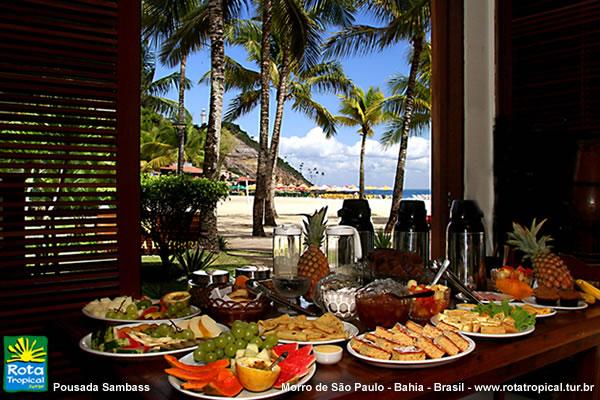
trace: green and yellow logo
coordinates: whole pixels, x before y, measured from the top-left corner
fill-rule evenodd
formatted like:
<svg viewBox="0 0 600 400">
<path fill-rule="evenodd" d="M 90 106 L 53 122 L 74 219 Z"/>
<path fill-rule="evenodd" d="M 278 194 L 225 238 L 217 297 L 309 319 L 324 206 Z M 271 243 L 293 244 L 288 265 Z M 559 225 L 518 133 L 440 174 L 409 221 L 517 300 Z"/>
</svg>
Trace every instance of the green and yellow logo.
<svg viewBox="0 0 600 400">
<path fill-rule="evenodd" d="M 47 338 L 44 336 L 6 336 L 4 339 L 4 383 L 3 387 L 6 392 L 38 392 L 47 391 L 48 380 L 47 375 Z"/>
</svg>

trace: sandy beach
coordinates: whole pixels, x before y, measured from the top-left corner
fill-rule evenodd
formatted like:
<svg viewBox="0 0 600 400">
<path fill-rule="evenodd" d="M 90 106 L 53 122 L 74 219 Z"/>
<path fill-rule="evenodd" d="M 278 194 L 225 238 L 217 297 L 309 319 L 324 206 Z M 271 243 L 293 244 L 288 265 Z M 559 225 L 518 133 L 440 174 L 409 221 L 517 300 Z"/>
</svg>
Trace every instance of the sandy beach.
<svg viewBox="0 0 600 400">
<path fill-rule="evenodd" d="M 226 238 L 231 249 L 235 251 L 249 251 L 255 253 L 262 253 L 252 261 L 257 264 L 269 264 L 269 259 L 272 246 L 272 227 L 265 227 L 267 238 L 258 238 L 252 237 L 252 210 L 253 196 L 231 196 L 226 200 L 218 204 L 218 218 L 219 234 Z M 320 207 L 328 206 L 328 215 L 329 223 L 333 225 L 338 224 L 337 211 L 342 207 L 343 199 L 332 199 L 297 197 L 276 197 L 275 202 L 278 215 L 277 224 L 291 223 L 300 224 L 304 214 L 310 214 Z M 391 204 L 391 198 L 385 199 L 368 199 L 372 213 L 372 219 L 376 229 L 383 227 L 387 220 Z"/>
</svg>

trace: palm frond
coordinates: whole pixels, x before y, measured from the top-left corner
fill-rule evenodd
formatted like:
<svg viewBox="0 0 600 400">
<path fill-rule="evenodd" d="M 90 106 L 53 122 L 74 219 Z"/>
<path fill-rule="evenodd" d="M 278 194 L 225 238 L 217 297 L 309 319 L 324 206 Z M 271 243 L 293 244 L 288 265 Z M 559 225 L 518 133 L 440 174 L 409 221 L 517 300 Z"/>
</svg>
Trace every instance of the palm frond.
<svg viewBox="0 0 600 400">
<path fill-rule="evenodd" d="M 181 76 L 179 72 L 173 72 L 173 73 L 158 79 L 154 81 L 150 84 L 148 88 L 148 92 L 152 95 L 162 95 L 166 94 L 169 90 L 178 88 L 179 86 Z M 192 86 L 191 81 L 186 77 L 184 80 L 185 85 L 184 88 L 188 91 Z"/>
<path fill-rule="evenodd" d="M 174 32 L 179 25 L 180 21 L 193 9 L 198 6 L 198 0 L 144 0 L 142 3 L 142 37 L 153 40 L 157 42 L 167 37 Z"/>
<path fill-rule="evenodd" d="M 321 47 L 322 43 L 318 25 L 314 19 L 309 15 L 301 2 L 297 0 L 273 0 L 274 19 L 274 31 L 279 31 L 279 33 L 289 41 L 289 48 L 293 58 L 300 64 L 306 66 L 313 65 L 317 63 L 321 57 Z"/>
<path fill-rule="evenodd" d="M 387 27 L 376 27 L 364 25 L 354 25 L 336 33 L 325 43 L 325 56 L 334 58 L 353 55 L 365 55 L 372 51 L 381 50 L 386 46 L 384 39 L 389 35 Z"/>
<path fill-rule="evenodd" d="M 163 42 L 160 53 L 160 58 L 162 62 L 170 66 L 175 66 L 181 61 L 184 55 L 187 55 L 202 48 L 208 43 L 209 37 L 209 24 L 208 5 L 204 3 L 195 8 L 184 17 L 176 30 L 167 38 Z"/>
<path fill-rule="evenodd" d="M 399 117 L 394 117 L 380 138 L 380 142 L 385 148 L 401 142 L 402 138 L 402 132 L 403 118 Z M 429 114 L 425 114 L 416 112 L 412 115 L 410 127 L 410 135 L 420 135 L 428 130 L 430 126 L 430 119 Z"/>
<path fill-rule="evenodd" d="M 171 119 L 175 119 L 178 114 L 179 105 L 176 101 L 160 97 L 154 96 L 145 96 L 142 100 L 142 106 L 147 108 L 157 113 L 165 116 Z"/>
<path fill-rule="evenodd" d="M 292 105 L 292 109 L 303 113 L 318 124 L 317 125 L 321 127 L 326 136 L 329 137 L 336 135 L 337 131 L 337 125 L 335 117 L 322 105 L 314 100 L 309 94 L 296 93 L 294 97 L 294 101 Z"/>
<path fill-rule="evenodd" d="M 227 121 L 234 121 L 242 115 L 244 115 L 248 113 L 258 106 L 260 100 L 260 96 L 261 92 L 259 87 L 259 89 L 245 91 L 241 93 L 232 100 L 228 108 L 224 118 Z"/>
</svg>

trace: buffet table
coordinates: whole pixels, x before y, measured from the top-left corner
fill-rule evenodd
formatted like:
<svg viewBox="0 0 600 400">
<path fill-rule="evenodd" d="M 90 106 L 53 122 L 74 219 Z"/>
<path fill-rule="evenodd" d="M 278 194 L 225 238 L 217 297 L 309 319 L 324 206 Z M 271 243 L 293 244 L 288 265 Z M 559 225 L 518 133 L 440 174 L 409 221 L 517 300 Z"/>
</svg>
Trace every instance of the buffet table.
<svg viewBox="0 0 600 400">
<path fill-rule="evenodd" d="M 446 398 L 458 398 L 476 390 L 472 384 L 499 384 L 570 357 L 575 357 L 577 367 L 572 372 L 577 382 L 600 387 L 600 306 L 591 306 L 585 311 L 561 313 L 553 317 L 537 320 L 535 333 L 521 338 L 498 340 L 476 340 L 477 347 L 473 353 L 451 364 L 425 369 L 386 369 L 363 364 L 346 352 L 342 361 L 336 365 L 330 366 L 318 365 L 316 374 L 309 382 L 313 387 L 313 391 L 304 391 L 284 396 L 293 399 L 344 399 L 367 398 L 371 399 L 408 398 L 431 398 L 436 385 L 457 385 L 462 382 L 465 386 L 443 387 L 448 391 L 435 393 Z M 150 386 L 151 391 L 139 394 L 141 398 L 158 400 L 179 399 L 186 397 L 170 386 L 163 369 L 168 366 L 164 360 L 133 362 L 117 362 L 87 355 L 73 348 L 73 354 L 81 359 L 82 365 L 88 365 L 89 379 L 111 380 L 115 382 Z M 76 342 L 91 329 L 84 317 L 55 322 L 55 327 L 71 344 Z M 568 398 L 600 398 L 600 388 L 587 393 L 562 394 Z M 328 387 L 327 391 L 314 390 L 319 383 Z M 349 390 L 339 390 L 343 384 L 348 385 Z M 356 383 L 364 385 L 356 391 Z M 554 380 L 546 383 L 559 383 Z"/>
</svg>

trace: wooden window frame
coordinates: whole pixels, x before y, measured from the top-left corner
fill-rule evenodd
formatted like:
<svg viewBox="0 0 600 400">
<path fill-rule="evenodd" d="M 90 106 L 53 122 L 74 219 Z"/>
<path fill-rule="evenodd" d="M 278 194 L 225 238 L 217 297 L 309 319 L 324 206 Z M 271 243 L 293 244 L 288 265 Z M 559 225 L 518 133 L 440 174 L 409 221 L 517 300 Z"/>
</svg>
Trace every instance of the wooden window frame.
<svg viewBox="0 0 600 400">
<path fill-rule="evenodd" d="M 463 198 L 464 188 L 464 0 L 431 0 L 432 18 L 431 40 L 432 44 L 432 123 L 431 134 L 432 156 L 431 166 L 432 210 L 432 227 L 431 231 L 432 245 L 432 257 L 436 258 L 445 256 L 445 232 L 449 217 L 449 211 L 452 200 Z"/>
</svg>

